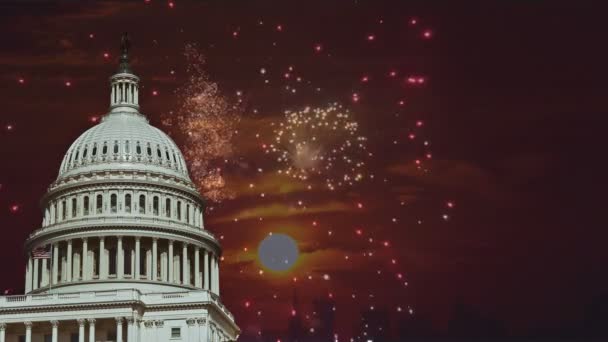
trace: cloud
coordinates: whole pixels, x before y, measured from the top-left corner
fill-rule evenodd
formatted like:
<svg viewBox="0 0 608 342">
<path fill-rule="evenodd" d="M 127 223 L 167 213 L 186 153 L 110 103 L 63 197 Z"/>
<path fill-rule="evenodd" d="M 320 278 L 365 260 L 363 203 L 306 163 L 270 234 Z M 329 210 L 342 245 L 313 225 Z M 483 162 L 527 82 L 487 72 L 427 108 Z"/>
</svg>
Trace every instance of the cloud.
<svg viewBox="0 0 608 342">
<path fill-rule="evenodd" d="M 289 177 L 272 172 L 266 172 L 255 178 L 250 177 L 242 178 L 230 178 L 226 181 L 229 183 L 229 188 L 244 197 L 251 195 L 257 196 L 261 193 L 264 193 L 268 195 L 281 195 L 300 192 L 307 191 L 307 186 L 304 182 L 296 181 Z"/>
<path fill-rule="evenodd" d="M 310 207 L 297 207 L 291 206 L 281 203 L 275 203 L 267 205 L 244 209 L 241 210 L 233 214 L 211 219 L 211 223 L 217 223 L 230 222 L 236 219 L 241 220 L 257 219 L 262 216 L 264 219 L 275 218 L 282 218 L 313 214 L 326 213 L 345 212 L 354 210 L 352 206 L 338 201 L 330 201 L 328 202 Z"/>
<path fill-rule="evenodd" d="M 436 160 L 429 164 L 429 172 L 424 172 L 417 169 L 413 163 L 403 163 L 390 166 L 387 170 L 391 173 L 409 178 L 415 183 L 425 186 L 437 186 L 459 191 L 476 193 L 480 195 L 493 197 L 503 192 L 501 191 L 497 177 L 487 170 L 480 167 L 469 162 L 458 160 Z"/>
</svg>

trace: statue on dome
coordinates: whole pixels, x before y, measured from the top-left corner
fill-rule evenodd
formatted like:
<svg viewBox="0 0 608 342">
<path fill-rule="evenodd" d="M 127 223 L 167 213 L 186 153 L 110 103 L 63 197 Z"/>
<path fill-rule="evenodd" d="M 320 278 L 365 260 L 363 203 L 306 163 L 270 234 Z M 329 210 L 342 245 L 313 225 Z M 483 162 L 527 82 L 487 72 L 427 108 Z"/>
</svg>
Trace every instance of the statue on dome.
<svg viewBox="0 0 608 342">
<path fill-rule="evenodd" d="M 127 31 L 122 36 L 121 40 L 121 44 L 120 49 L 121 49 L 122 55 L 128 55 L 128 52 L 130 48 L 131 44 Z"/>
</svg>

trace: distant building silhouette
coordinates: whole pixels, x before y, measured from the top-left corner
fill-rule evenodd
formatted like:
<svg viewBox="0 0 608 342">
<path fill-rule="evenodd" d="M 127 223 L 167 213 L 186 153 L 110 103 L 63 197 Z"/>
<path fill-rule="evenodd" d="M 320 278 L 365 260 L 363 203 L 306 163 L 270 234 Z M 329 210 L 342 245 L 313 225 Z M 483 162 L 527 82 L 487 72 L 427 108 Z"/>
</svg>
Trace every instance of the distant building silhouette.
<svg viewBox="0 0 608 342">
<path fill-rule="evenodd" d="M 297 291 L 294 287 L 292 302 L 292 307 L 291 311 L 289 315 L 288 324 L 287 338 L 287 342 L 305 342 L 307 335 L 304 326 L 303 327 L 301 308 L 297 296 Z"/>
<path fill-rule="evenodd" d="M 313 315 L 310 326 L 309 331 L 310 340 L 316 342 L 334 342 L 335 324 L 335 305 L 334 301 L 326 297 L 321 297 L 313 300 Z"/>
</svg>

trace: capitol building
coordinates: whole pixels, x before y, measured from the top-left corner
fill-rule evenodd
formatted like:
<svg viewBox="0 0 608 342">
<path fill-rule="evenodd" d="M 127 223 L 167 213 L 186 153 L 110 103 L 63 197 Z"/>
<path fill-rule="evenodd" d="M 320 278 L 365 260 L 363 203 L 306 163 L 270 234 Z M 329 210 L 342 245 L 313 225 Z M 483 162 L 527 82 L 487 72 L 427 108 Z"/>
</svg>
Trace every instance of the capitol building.
<svg viewBox="0 0 608 342">
<path fill-rule="evenodd" d="M 0 342 L 94 342 L 98 341 L 135 342 L 214 342 L 235 341 L 240 333 L 233 316 L 220 300 L 219 264 L 221 249 L 218 240 L 204 225 L 204 203 L 189 176 L 185 160 L 177 146 L 165 133 L 149 124 L 148 120 L 139 110 L 139 79 L 131 70 L 128 59 L 129 41 L 124 36 L 118 72 L 110 78 L 110 110 L 98 124 L 80 135 L 68 150 L 61 163 L 58 176 L 41 200 L 43 214 L 42 225 L 30 235 L 25 244 L 26 266 L 24 295 L 0 296 Z"/>
</svg>

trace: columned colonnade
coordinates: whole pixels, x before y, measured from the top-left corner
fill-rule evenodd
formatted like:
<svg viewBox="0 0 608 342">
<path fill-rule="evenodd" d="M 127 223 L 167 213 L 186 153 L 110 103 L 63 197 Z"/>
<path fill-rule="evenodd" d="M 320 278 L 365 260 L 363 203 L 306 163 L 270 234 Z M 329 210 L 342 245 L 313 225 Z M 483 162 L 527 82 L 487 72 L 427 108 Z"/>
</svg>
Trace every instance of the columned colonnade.
<svg viewBox="0 0 608 342">
<path fill-rule="evenodd" d="M 219 295 L 219 260 L 217 254 L 201 246 L 173 240 L 134 236 L 100 236 L 56 242 L 52 245 L 51 260 L 28 258 L 26 270 L 26 293 L 52 285 L 97 280 L 132 280 L 155 281 L 194 287 L 209 290 Z"/>
<path fill-rule="evenodd" d="M 158 330 L 162 329 L 164 325 L 163 320 L 144 320 L 131 318 L 115 317 L 116 327 L 116 342 L 165 342 L 160 340 Z M 215 324 L 202 317 L 200 318 L 187 318 L 187 331 L 180 333 L 180 340 L 188 342 L 223 342 L 229 340 Z M 96 319 L 92 318 L 86 319 L 82 318 L 77 320 L 78 328 L 78 342 L 96 342 Z M 58 342 L 59 327 L 62 322 L 67 323 L 68 321 L 51 320 L 47 323 L 51 326 L 51 342 Z M 27 321 L 23 323 L 25 327 L 25 342 L 32 342 L 32 321 Z M 7 323 L 0 323 L 0 342 L 6 342 L 6 333 Z M 126 321 L 126 337 L 124 331 L 124 324 Z M 38 324 L 43 324 L 46 322 L 34 322 Z"/>
</svg>

